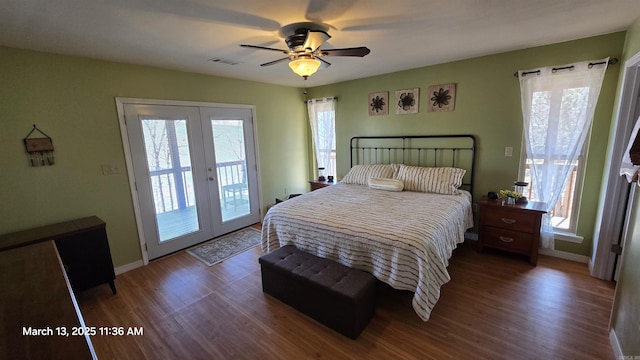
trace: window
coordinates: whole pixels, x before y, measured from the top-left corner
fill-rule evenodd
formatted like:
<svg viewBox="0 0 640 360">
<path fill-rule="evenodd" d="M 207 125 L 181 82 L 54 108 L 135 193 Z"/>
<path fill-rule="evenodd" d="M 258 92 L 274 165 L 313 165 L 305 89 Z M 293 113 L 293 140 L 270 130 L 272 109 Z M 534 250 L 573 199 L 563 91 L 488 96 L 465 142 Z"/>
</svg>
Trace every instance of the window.
<svg viewBox="0 0 640 360">
<path fill-rule="evenodd" d="M 520 79 L 524 125 L 524 147 L 520 168 L 521 177 L 531 184 L 525 194 L 531 200 L 545 202 L 548 206 L 548 213 L 543 217 L 542 232 L 542 247 L 553 248 L 554 231 L 575 233 L 582 179 L 584 175 L 585 147 L 608 59 L 600 61 L 583 62 L 565 66 L 543 68 L 533 71 L 522 71 L 518 73 Z"/>
<path fill-rule="evenodd" d="M 575 234 L 577 221 L 577 211 L 579 204 L 579 193 L 581 189 L 582 179 L 584 175 L 584 155 L 581 153 L 578 159 L 567 165 L 571 168 L 568 181 L 566 182 L 556 205 L 551 211 L 551 224 L 557 232 L 567 232 Z M 525 189 L 524 194 L 529 200 L 536 201 L 542 201 L 533 189 L 535 188 L 534 180 L 531 177 L 531 171 L 532 165 L 535 161 L 540 164 L 544 160 L 526 157 L 526 151 L 523 146 L 520 173 L 520 179 L 524 179 L 530 185 Z"/>
<path fill-rule="evenodd" d="M 336 176 L 336 150 L 335 127 L 335 98 L 331 98 L 315 99 L 307 101 L 308 110 L 314 150 L 316 162 L 318 168 L 324 168 L 325 176 L 330 175 Z"/>
</svg>

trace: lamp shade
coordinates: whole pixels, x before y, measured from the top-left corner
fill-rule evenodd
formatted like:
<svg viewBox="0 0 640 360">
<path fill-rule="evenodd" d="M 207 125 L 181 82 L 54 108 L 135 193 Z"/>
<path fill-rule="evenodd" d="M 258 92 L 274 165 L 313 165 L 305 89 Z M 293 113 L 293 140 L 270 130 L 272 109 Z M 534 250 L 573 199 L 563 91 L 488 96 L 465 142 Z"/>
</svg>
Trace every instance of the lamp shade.
<svg viewBox="0 0 640 360">
<path fill-rule="evenodd" d="M 299 58 L 289 62 L 289 66 L 293 72 L 306 79 L 309 76 L 313 74 L 317 71 L 321 64 L 319 60 L 310 58 Z"/>
</svg>

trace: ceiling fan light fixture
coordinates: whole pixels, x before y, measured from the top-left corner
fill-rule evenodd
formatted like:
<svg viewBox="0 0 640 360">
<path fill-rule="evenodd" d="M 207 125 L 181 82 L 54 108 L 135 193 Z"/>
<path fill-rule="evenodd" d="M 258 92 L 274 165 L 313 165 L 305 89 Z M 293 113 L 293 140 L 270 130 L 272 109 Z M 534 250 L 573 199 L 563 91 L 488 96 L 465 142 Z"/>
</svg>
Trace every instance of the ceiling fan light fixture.
<svg viewBox="0 0 640 360">
<path fill-rule="evenodd" d="M 306 80 L 308 76 L 312 75 L 317 71 L 321 64 L 319 60 L 312 58 L 299 58 L 289 62 L 289 66 L 293 72 L 302 77 Z"/>
</svg>

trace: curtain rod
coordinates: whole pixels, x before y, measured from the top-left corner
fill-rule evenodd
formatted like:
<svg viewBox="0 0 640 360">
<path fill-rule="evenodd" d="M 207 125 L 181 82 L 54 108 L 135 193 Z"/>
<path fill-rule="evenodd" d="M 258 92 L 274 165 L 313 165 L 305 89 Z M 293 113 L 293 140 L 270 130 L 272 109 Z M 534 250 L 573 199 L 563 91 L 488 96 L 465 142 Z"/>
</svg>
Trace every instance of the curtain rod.
<svg viewBox="0 0 640 360">
<path fill-rule="evenodd" d="M 311 102 L 309 101 L 326 100 L 338 100 L 338 97 L 334 97 L 336 96 L 332 97 L 326 97 L 314 99 L 309 99 L 304 101 L 304 103 Z"/>
<path fill-rule="evenodd" d="M 558 71 L 558 70 L 562 70 L 569 69 L 573 71 L 574 67 L 572 64 L 571 66 L 552 68 L 552 72 L 554 73 Z M 609 65 L 614 65 L 618 63 L 620 61 L 616 58 L 611 58 L 608 62 Z M 522 75 L 525 76 L 531 74 L 540 74 L 540 70 L 534 70 L 536 71 L 523 72 Z M 601 62 L 589 63 L 587 68 L 592 68 L 593 66 L 598 65 L 605 64 L 604 60 Z M 514 72 L 514 77 L 518 78 L 518 71 Z"/>
</svg>

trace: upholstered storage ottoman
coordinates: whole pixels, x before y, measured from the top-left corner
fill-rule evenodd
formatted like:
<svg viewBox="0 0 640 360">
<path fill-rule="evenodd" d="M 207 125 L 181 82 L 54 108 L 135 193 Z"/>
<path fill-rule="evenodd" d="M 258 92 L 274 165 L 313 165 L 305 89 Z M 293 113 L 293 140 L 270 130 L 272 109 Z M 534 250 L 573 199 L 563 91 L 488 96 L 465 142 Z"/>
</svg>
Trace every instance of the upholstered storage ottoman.
<svg viewBox="0 0 640 360">
<path fill-rule="evenodd" d="M 357 338 L 375 313 L 375 290 L 377 281 L 373 275 L 363 271 L 350 268 L 336 262 L 309 254 L 289 245 L 278 249 L 259 258 L 261 266 L 263 291 L 315 319 L 319 322 L 353 339 Z"/>
</svg>

